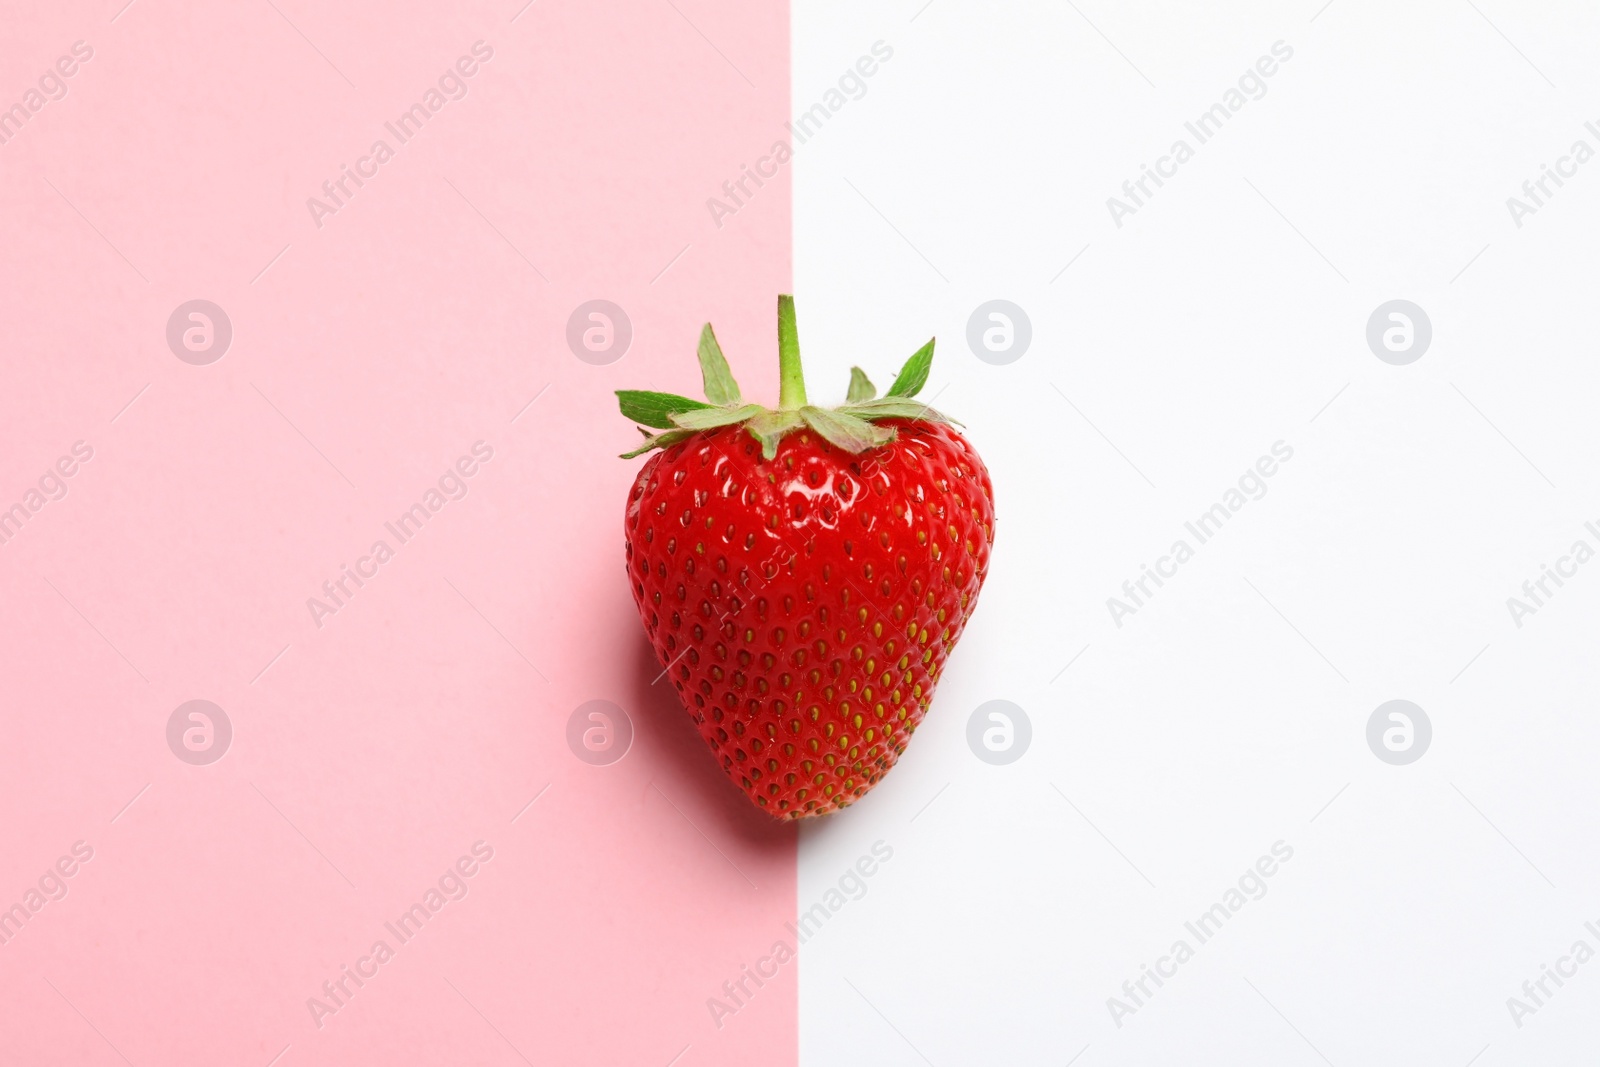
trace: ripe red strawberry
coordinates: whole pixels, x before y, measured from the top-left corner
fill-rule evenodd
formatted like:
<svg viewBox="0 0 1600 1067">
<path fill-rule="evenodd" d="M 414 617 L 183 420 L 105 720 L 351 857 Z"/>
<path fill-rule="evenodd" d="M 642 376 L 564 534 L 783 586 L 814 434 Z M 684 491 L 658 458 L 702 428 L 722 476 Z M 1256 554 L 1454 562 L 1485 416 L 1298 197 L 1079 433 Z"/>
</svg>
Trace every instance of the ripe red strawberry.
<svg viewBox="0 0 1600 1067">
<path fill-rule="evenodd" d="M 619 391 L 623 414 L 661 431 L 628 457 L 661 448 L 634 481 L 626 513 L 627 569 L 640 615 L 662 666 L 725 772 L 757 805 L 778 818 L 797 818 L 831 812 L 860 798 L 894 765 L 929 708 L 945 660 L 966 626 L 988 568 L 995 521 L 991 480 L 979 456 L 945 418 L 912 398 L 927 380 L 934 341 L 912 355 L 883 399 L 860 370 L 854 367 L 846 405 L 830 410 L 810 406 L 806 398 L 791 297 L 779 296 L 780 403 L 776 411 L 743 402 L 709 324 L 702 331 L 699 352 L 708 403 L 662 393 Z"/>
</svg>

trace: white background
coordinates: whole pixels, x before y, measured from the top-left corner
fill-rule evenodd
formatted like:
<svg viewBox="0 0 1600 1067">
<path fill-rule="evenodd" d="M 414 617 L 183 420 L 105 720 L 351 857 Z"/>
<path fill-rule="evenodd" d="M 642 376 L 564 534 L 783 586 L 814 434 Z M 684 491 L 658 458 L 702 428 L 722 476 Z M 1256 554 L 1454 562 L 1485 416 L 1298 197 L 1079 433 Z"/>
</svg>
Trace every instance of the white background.
<svg viewBox="0 0 1600 1067">
<path fill-rule="evenodd" d="M 794 159 L 796 291 L 813 398 L 833 401 L 857 362 L 882 383 L 931 332 L 940 342 L 928 396 L 965 425 L 997 483 L 998 535 L 987 588 L 926 721 L 899 766 L 864 802 L 804 833 L 798 898 L 802 912 L 880 838 L 895 855 L 801 952 L 802 1063 L 958 1064 L 1581 1064 L 1600 1055 L 1600 960 L 1587 964 L 1518 1029 L 1505 1001 L 1600 923 L 1600 805 L 1593 649 L 1600 613 L 1600 560 L 1590 564 L 1517 629 L 1505 601 L 1599 521 L 1594 323 L 1599 159 L 1516 228 L 1504 201 L 1570 148 L 1600 111 L 1593 7 L 1492 1 L 1125 4 L 906 2 L 795 4 L 793 111 L 804 111 L 880 38 L 895 55 Z M 1105 604 L 1280 439 L 1295 456 L 1149 603 L 1116 628 Z M 1295 856 L 1136 1013 L 1115 1025 L 1106 1001 L 1159 956 L 1279 839 Z M 981 363 L 965 344 L 967 316 L 992 297 L 1015 301 L 1032 318 L 1032 347 L 1008 367 Z M 1032 718 L 1032 747 L 1012 766 L 987 766 L 967 748 L 967 716 L 989 699 L 1015 700 Z M 1396 297 L 1417 302 L 1432 318 L 1432 347 L 1408 367 L 1379 362 L 1364 340 L 1372 310 Z M 1367 717 L 1395 697 L 1416 701 L 1433 721 L 1432 747 L 1409 767 L 1382 763 L 1365 743 Z M 1184 129 L 1280 39 L 1295 53 L 1212 141 L 1199 146 Z M 1183 136 L 1196 156 L 1119 230 L 1105 201 Z"/>
</svg>

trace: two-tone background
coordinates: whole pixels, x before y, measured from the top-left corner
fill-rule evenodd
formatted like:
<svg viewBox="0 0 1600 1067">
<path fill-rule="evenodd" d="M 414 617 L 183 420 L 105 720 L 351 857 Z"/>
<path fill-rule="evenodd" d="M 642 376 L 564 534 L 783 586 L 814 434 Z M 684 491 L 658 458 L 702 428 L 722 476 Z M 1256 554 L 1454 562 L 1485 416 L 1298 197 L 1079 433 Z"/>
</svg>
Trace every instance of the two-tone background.
<svg viewBox="0 0 1600 1067">
<path fill-rule="evenodd" d="M 0 889 L 0 1062 L 23 1064 L 830 1064 L 1579 1064 L 1600 1055 L 1600 821 L 1592 653 L 1600 611 L 1594 292 L 1600 173 L 1599 17 L 1580 4 L 1332 3 L 739 5 L 708 0 L 362 5 L 116 1 L 0 8 Z M 614 412 L 613 388 L 695 389 L 694 336 L 712 320 L 747 394 L 776 395 L 774 295 L 795 291 L 813 397 L 840 397 L 852 363 L 885 377 L 931 333 L 940 343 L 927 395 L 964 423 L 995 477 L 1000 525 L 990 583 L 923 728 L 895 772 L 849 812 L 795 832 L 753 811 L 707 757 L 649 655 L 622 574 L 620 525 L 634 431 Z"/>
</svg>

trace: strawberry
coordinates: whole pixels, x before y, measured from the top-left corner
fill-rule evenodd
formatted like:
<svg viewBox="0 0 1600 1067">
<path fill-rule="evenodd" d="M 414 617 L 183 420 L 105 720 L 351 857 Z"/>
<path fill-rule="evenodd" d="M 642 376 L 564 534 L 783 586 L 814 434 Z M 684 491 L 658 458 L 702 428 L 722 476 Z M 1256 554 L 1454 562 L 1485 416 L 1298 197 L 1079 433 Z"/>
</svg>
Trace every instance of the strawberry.
<svg viewBox="0 0 1600 1067">
<path fill-rule="evenodd" d="M 778 297 L 781 390 L 776 410 L 744 402 L 709 323 L 698 344 L 707 402 L 655 392 L 618 391 L 621 409 L 648 437 L 628 458 L 659 449 L 634 480 L 625 516 L 627 570 L 638 610 L 659 661 L 724 772 L 769 814 L 787 819 L 826 814 L 860 799 L 894 765 L 929 709 L 943 666 L 970 617 L 989 565 L 995 523 L 991 478 L 976 452 L 945 417 L 912 398 L 927 381 L 934 341 L 912 355 L 882 399 L 860 368 L 853 368 L 845 406 L 827 410 L 807 403 L 791 296 Z"/>
</svg>

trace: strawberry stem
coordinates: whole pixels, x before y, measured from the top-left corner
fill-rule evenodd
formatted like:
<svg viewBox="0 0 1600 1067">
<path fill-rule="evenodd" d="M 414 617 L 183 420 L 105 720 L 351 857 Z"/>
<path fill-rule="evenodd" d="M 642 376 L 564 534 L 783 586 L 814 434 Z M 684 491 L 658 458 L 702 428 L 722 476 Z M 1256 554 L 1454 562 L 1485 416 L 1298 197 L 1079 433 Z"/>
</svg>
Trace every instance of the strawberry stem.
<svg viewBox="0 0 1600 1067">
<path fill-rule="evenodd" d="M 833 446 L 855 455 L 889 443 L 897 432 L 893 425 L 878 425 L 884 420 L 936 423 L 953 421 L 912 398 L 927 382 L 934 346 L 932 339 L 907 360 L 884 397 L 877 397 L 871 382 L 859 368 L 853 368 L 845 405 L 830 409 L 813 408 L 808 401 L 800 353 L 793 296 L 778 296 L 780 383 L 779 404 L 775 410 L 744 402 L 709 323 L 702 330 L 699 351 L 706 401 L 655 391 L 617 390 L 621 414 L 637 423 L 647 437 L 642 446 L 624 455 L 624 459 L 671 447 L 701 433 L 738 425 L 760 442 L 762 458 L 773 461 L 784 436 L 805 426 Z M 651 434 L 644 426 L 664 432 Z"/>
<path fill-rule="evenodd" d="M 808 405 L 797 334 L 793 295 L 779 295 L 778 301 L 779 349 L 780 371 L 780 410 L 797 410 Z"/>
</svg>

